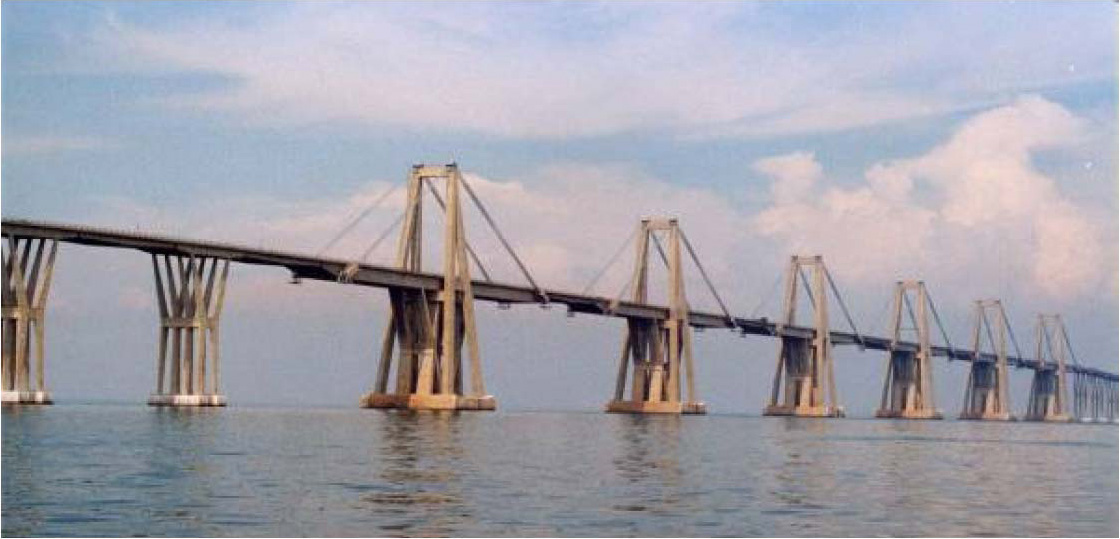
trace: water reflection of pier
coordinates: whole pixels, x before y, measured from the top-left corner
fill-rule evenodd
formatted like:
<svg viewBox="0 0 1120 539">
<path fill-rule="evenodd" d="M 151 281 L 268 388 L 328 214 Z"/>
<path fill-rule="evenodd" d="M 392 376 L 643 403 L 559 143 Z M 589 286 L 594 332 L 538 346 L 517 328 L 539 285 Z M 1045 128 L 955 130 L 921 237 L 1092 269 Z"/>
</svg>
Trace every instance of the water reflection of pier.
<svg viewBox="0 0 1120 539">
<path fill-rule="evenodd" d="M 376 452 L 381 466 L 379 474 L 380 483 L 375 491 L 362 496 L 361 500 L 370 507 L 377 517 L 379 530 L 388 535 L 429 536 L 456 535 L 464 526 L 474 522 L 473 512 L 462 489 L 463 467 L 471 465 L 465 451 L 461 431 L 462 416 L 452 412 L 394 412 L 385 414 L 379 424 L 381 428 L 381 448 Z"/>
</svg>

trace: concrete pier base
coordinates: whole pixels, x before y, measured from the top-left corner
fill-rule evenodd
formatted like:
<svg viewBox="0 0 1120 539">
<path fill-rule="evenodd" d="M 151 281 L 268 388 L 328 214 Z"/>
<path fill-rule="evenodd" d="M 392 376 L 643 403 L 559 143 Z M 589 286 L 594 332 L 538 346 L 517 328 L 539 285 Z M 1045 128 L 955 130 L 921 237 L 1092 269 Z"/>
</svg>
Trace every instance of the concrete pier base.
<svg viewBox="0 0 1120 539">
<path fill-rule="evenodd" d="M 960 420 L 971 420 L 994 421 L 1013 421 L 1017 420 L 1010 414 L 1005 412 L 981 412 L 979 413 L 966 411 L 961 413 L 959 417 Z"/>
<path fill-rule="evenodd" d="M 362 396 L 360 402 L 362 408 L 400 409 L 417 410 L 453 410 L 476 411 L 492 411 L 496 409 L 496 400 L 492 395 L 476 396 L 466 396 L 450 394 L 398 394 L 376 393 L 371 392 Z"/>
<path fill-rule="evenodd" d="M 153 406 L 184 407 L 222 407 L 227 406 L 227 401 L 226 396 L 217 394 L 200 394 L 196 395 L 184 394 L 152 394 L 148 400 L 148 405 Z"/>
<path fill-rule="evenodd" d="M 1023 421 L 1038 422 L 1056 422 L 1060 423 L 1065 422 L 1073 422 L 1073 418 L 1067 414 L 1050 414 L 1046 415 L 1038 416 L 1027 415 L 1022 418 Z"/>
<path fill-rule="evenodd" d="M 763 416 L 783 416 L 806 417 L 831 418 L 841 418 L 845 417 L 844 411 L 841 407 L 819 406 L 792 406 L 791 405 L 768 405 L 763 412 Z"/>
<path fill-rule="evenodd" d="M 875 412 L 875 418 L 894 419 L 934 420 L 941 420 L 945 418 L 941 412 L 934 410 L 897 410 L 881 409 Z"/>
<path fill-rule="evenodd" d="M 45 391 L 3 391 L 0 394 L 0 401 L 4 405 L 48 405 L 53 403 L 50 393 Z"/>
<path fill-rule="evenodd" d="M 605 411 L 609 413 L 652 414 L 682 414 L 699 415 L 706 414 L 706 404 L 699 402 L 677 402 L 631 401 L 613 400 L 607 403 Z"/>
</svg>

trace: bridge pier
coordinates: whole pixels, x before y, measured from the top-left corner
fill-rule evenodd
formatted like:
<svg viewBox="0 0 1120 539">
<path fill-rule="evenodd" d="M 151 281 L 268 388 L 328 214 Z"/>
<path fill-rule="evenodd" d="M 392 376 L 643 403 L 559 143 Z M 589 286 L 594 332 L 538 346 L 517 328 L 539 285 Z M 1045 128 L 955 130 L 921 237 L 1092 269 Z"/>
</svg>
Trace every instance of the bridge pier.
<svg viewBox="0 0 1120 539">
<path fill-rule="evenodd" d="M 651 239 L 664 259 L 668 270 L 668 289 L 669 317 L 663 320 L 629 318 L 624 336 L 614 396 L 606 405 L 606 411 L 614 413 L 657 414 L 706 414 L 706 404 L 695 400 L 692 346 L 692 330 L 688 320 L 689 310 L 685 294 L 681 260 L 681 233 L 677 219 L 643 219 L 639 226 L 634 272 L 631 279 L 633 289 L 631 299 L 636 303 L 648 302 L 649 272 L 649 252 Z M 682 361 L 687 384 L 685 399 L 681 399 L 681 374 Z M 657 238 L 656 232 L 663 232 L 668 242 L 668 254 Z M 631 364 L 629 400 L 625 397 L 628 375 L 628 368 Z"/>
<path fill-rule="evenodd" d="M 1047 315 L 1039 314 L 1036 329 L 1036 365 L 1028 400 L 1027 411 L 1023 418 L 1027 421 L 1065 422 L 1073 420 L 1068 410 L 1066 383 L 1065 355 L 1069 345 L 1063 322 L 1060 315 Z M 1053 361 L 1048 363 L 1047 356 Z"/>
<path fill-rule="evenodd" d="M 226 406 L 227 400 L 220 392 L 219 324 L 229 270 L 229 260 L 202 256 L 163 256 L 162 267 L 158 255 L 151 254 L 160 319 L 156 389 L 147 402 L 153 406 Z"/>
<path fill-rule="evenodd" d="M 1023 421 L 1066 422 L 1071 421 L 1072 417 L 1064 411 L 1065 407 L 1064 401 L 1061 397 L 1061 388 L 1064 384 L 1056 368 L 1039 367 L 1034 374 L 1030 391 L 1027 410 L 1023 417 Z"/>
<path fill-rule="evenodd" d="M 1100 381 L 1103 404 L 1103 410 L 1101 415 L 1102 419 L 1108 422 L 1115 422 L 1117 418 L 1116 411 L 1117 400 L 1116 395 L 1116 386 L 1114 382 L 1101 378 Z"/>
<path fill-rule="evenodd" d="M 46 390 L 44 363 L 44 339 L 45 309 L 57 252 L 57 241 L 52 239 L 18 238 L 8 234 L 3 253 L 2 346 L 2 388 L 0 400 L 3 404 L 52 404 L 51 394 Z M 34 346 L 34 369 L 31 363 L 31 350 Z"/>
<path fill-rule="evenodd" d="M 1005 313 L 1000 300 L 981 300 L 976 302 L 976 316 L 973 337 L 973 355 L 960 419 L 969 420 L 985 420 L 1002 421 L 1015 420 L 1010 413 L 1008 393 L 1007 349 L 1007 331 L 1008 325 Z M 994 362 L 983 355 L 981 333 L 984 329 L 995 355 Z M 988 311 L 994 311 L 996 318 L 996 338 L 992 334 L 992 324 L 988 316 Z"/>
<path fill-rule="evenodd" d="M 1080 420 L 1083 416 L 1083 392 L 1081 380 L 1081 373 L 1075 371 L 1072 374 L 1072 393 L 1071 408 L 1073 416 L 1076 420 Z"/>
<path fill-rule="evenodd" d="M 901 281 L 896 284 L 890 348 L 887 359 L 887 365 L 880 407 L 876 412 L 876 418 L 927 419 L 943 419 L 942 414 L 935 409 L 932 376 L 932 352 L 927 310 L 930 303 L 924 281 Z M 918 348 L 914 350 L 900 347 L 904 306 L 909 315 L 914 329 L 917 333 Z M 913 303 L 910 298 L 911 291 L 917 297 Z M 913 309 L 917 302 L 917 314 Z"/>
<path fill-rule="evenodd" d="M 821 256 L 808 257 L 792 256 L 788 267 L 784 300 L 785 312 L 783 323 L 778 324 L 779 350 L 770 400 L 763 413 L 768 416 L 844 417 L 843 409 L 838 405 L 833 372 L 832 349 L 828 312 L 826 286 L 827 272 Z M 811 287 L 807 290 L 814 313 L 814 329 L 811 334 L 803 335 L 790 332 L 786 327 L 796 325 L 798 283 Z M 811 286 L 803 273 L 806 266 L 811 270 Z"/>
<path fill-rule="evenodd" d="M 1075 416 L 1081 421 L 1102 422 L 1113 422 L 1117 420 L 1118 414 L 1118 405 L 1117 382 L 1112 380 L 1083 373 L 1076 373 L 1074 385 Z"/>
<path fill-rule="evenodd" d="M 415 272 L 422 272 L 422 201 L 425 184 L 434 192 L 433 180 L 444 180 L 446 190 L 442 288 L 435 296 L 423 290 L 390 288 L 390 319 L 383 335 L 381 352 L 373 391 L 361 396 L 360 405 L 365 408 L 393 408 L 417 410 L 495 410 L 496 402 L 493 396 L 486 394 L 482 374 L 474 312 L 474 302 L 460 196 L 463 181 L 457 165 L 442 166 L 415 165 L 412 170 L 407 185 L 408 198 L 402 230 L 398 245 L 397 267 Z M 465 391 L 462 363 L 462 349 L 466 344 L 470 360 L 469 390 Z M 394 391 L 389 391 L 390 372 L 395 364 Z"/>
</svg>

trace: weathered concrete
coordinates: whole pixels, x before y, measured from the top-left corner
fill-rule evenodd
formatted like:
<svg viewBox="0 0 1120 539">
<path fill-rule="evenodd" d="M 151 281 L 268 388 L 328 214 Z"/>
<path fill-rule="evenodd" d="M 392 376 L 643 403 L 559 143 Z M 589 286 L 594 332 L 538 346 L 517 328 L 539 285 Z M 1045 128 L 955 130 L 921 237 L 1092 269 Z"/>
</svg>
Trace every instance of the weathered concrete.
<svg viewBox="0 0 1120 539">
<path fill-rule="evenodd" d="M 707 413 L 706 403 L 698 402 L 671 402 L 661 401 L 657 402 L 647 401 L 636 402 L 627 400 L 619 401 L 611 400 L 606 406 L 605 411 L 609 413 L 650 414 L 675 414 L 698 415 Z"/>
<path fill-rule="evenodd" d="M 925 409 L 925 410 L 912 409 L 896 410 L 883 410 L 881 409 L 876 411 L 875 418 L 892 419 L 940 420 L 945 417 L 941 411 Z"/>
<path fill-rule="evenodd" d="M 780 405 L 768 405 L 764 410 L 764 415 L 769 416 L 789 416 L 819 418 L 844 418 L 846 415 L 842 407 L 836 407 L 824 405 L 819 405 L 815 406 L 809 405 L 792 406 L 778 404 Z"/>
<path fill-rule="evenodd" d="M 606 411 L 614 413 L 653 414 L 681 413 L 694 414 L 707 413 L 704 404 L 695 401 L 694 367 L 692 349 L 692 329 L 688 322 L 688 305 L 684 287 L 681 247 L 683 235 L 676 218 L 647 218 L 640 221 L 635 238 L 636 255 L 631 278 L 627 286 L 631 292 L 631 300 L 636 303 L 647 303 L 649 293 L 649 255 L 651 243 L 655 244 L 667 267 L 669 317 L 664 320 L 629 319 L 624 335 L 614 397 L 606 406 Z M 687 382 L 685 400 L 681 398 L 681 375 Z M 662 233 L 667 251 L 658 237 L 657 233 Z M 630 387 L 629 399 L 626 399 L 626 386 Z"/>
<path fill-rule="evenodd" d="M 3 281 L 0 285 L 2 292 L 2 335 L 0 341 L 2 352 L 2 380 L 0 388 L 5 394 L 4 404 L 51 404 L 51 399 L 46 391 L 44 359 L 46 303 L 50 289 L 57 251 L 57 240 L 24 238 L 8 234 L 3 245 Z M 34 366 L 32 362 L 32 349 L 34 353 Z"/>
<path fill-rule="evenodd" d="M 227 400 L 226 396 L 217 394 L 152 394 L 148 400 L 148 404 L 152 406 L 185 407 L 222 407 L 227 406 Z"/>
<path fill-rule="evenodd" d="M 973 336 L 973 350 L 974 356 L 970 369 L 960 419 L 973 420 L 1007 421 L 1015 418 L 1011 415 L 1008 391 L 1007 355 L 1007 335 L 1009 326 L 1004 309 L 1000 300 L 978 300 L 975 304 L 976 313 Z M 982 335 L 987 335 L 987 340 L 995 356 L 995 362 L 982 359 Z"/>
<path fill-rule="evenodd" d="M 1055 369 L 1041 368 L 1034 373 L 1026 412 L 1023 416 L 1023 421 L 1061 422 L 1068 422 L 1072 420 L 1072 416 L 1066 413 L 1065 400 L 1062 396 L 1064 392 L 1059 389 L 1063 380 Z"/>
<path fill-rule="evenodd" d="M 1036 368 L 1027 402 L 1027 410 L 1022 419 L 1029 421 L 1058 422 L 1068 422 L 1073 419 L 1069 413 L 1068 394 L 1066 380 L 1066 352 L 1071 350 L 1061 316 L 1056 314 L 1052 315 L 1039 314 L 1037 318 L 1036 331 Z"/>
<path fill-rule="evenodd" d="M 964 405 L 958 419 L 969 420 L 982 420 L 1005 421 L 1014 419 L 1007 404 L 1006 373 L 1002 374 L 998 365 L 986 362 L 973 362 L 970 368 L 968 384 L 965 395 Z"/>
<path fill-rule="evenodd" d="M 53 403 L 50 393 L 45 391 L 11 391 L 5 390 L 0 393 L 0 402 L 5 405 L 48 405 Z"/>
<path fill-rule="evenodd" d="M 153 254 L 152 261 L 158 310 L 160 315 L 159 337 L 156 370 L 156 389 L 147 403 L 154 406 L 226 406 L 226 397 L 220 394 L 220 351 L 219 327 L 229 269 L 229 260 L 204 257 L 176 257 L 164 256 L 161 265 L 159 257 Z"/>
<path fill-rule="evenodd" d="M 821 256 L 792 256 L 787 270 L 784 300 L 784 324 L 779 324 L 776 332 L 781 339 L 770 399 L 762 414 L 769 416 L 842 417 L 844 413 L 839 405 L 834 380 L 826 282 L 829 278 Z M 814 311 L 814 332 L 807 337 L 798 333 L 789 334 L 783 331 L 783 327 L 796 325 L 799 284 L 811 279 L 809 299 Z M 806 279 L 803 272 L 806 267 L 811 271 L 811 278 Z"/>
<path fill-rule="evenodd" d="M 496 401 L 492 395 L 474 396 L 430 394 L 426 395 L 412 394 L 408 395 L 392 394 L 380 394 L 371 392 L 361 396 L 360 407 L 367 408 L 425 410 L 491 411 L 496 409 Z"/>
<path fill-rule="evenodd" d="M 978 412 L 964 411 L 958 417 L 958 419 L 963 420 L 1003 421 L 1014 421 L 1017 419 L 1014 416 L 1007 412 L 990 412 L 982 411 Z"/>
<path fill-rule="evenodd" d="M 944 419 L 944 414 L 940 411 L 927 410 L 923 411 L 914 411 L 908 410 L 899 412 L 880 410 L 876 412 L 875 417 L 881 419 L 897 419 L 920 420 L 940 420 Z"/>
<path fill-rule="evenodd" d="M 943 415 L 935 409 L 931 363 L 932 355 L 930 328 L 927 312 L 933 308 L 923 281 L 900 281 L 895 284 L 894 307 L 890 331 L 892 346 L 887 355 L 886 370 L 880 406 L 874 417 L 897 419 L 942 419 Z M 914 350 L 901 345 L 902 339 L 903 321 L 908 315 L 911 327 L 917 334 L 918 349 Z"/>
<path fill-rule="evenodd" d="M 406 209 L 398 245 L 397 264 L 401 270 L 421 272 L 423 251 L 422 216 L 425 186 L 444 210 L 443 278 L 439 292 L 393 287 L 389 288 L 391 311 L 383 336 L 374 389 L 361 398 L 361 406 L 368 408 L 394 408 L 448 410 L 495 410 L 495 399 L 485 393 L 474 311 L 474 299 L 460 193 L 462 186 L 469 190 L 455 164 L 443 166 L 414 165 L 408 180 Z M 465 344 L 469 355 L 469 389 L 465 391 L 462 351 Z M 443 181 L 446 201 L 437 192 L 433 181 Z M 395 369 L 395 389 L 389 392 L 390 376 Z"/>
</svg>

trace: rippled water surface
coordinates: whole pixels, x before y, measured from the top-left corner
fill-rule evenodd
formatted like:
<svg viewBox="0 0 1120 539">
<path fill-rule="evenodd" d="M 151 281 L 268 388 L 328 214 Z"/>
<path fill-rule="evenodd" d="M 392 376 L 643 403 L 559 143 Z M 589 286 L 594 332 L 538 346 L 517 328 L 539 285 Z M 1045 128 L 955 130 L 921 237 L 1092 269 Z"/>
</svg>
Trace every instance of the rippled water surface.
<svg viewBox="0 0 1120 539">
<path fill-rule="evenodd" d="M 280 409 L 168 410 L 138 406 L 64 405 L 3 410 L 2 473 L 2 535 L 270 535 L 287 536 L 452 535 L 706 536 L 715 535 L 1118 535 L 1117 426 L 789 419 L 728 416 L 684 417 L 640 417 L 584 413 L 485 413 L 446 415 L 339 409 Z"/>
</svg>

